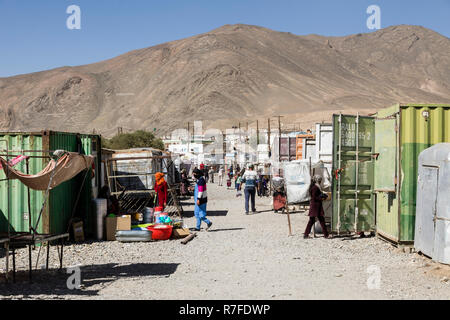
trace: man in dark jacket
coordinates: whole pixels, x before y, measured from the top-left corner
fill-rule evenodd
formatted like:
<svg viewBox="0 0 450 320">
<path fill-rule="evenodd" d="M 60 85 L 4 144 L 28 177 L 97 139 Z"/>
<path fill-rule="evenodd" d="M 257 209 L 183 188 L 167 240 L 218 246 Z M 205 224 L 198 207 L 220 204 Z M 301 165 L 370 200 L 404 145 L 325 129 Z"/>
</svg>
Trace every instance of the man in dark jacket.
<svg viewBox="0 0 450 320">
<path fill-rule="evenodd" d="M 317 217 L 321 225 L 325 238 L 328 238 L 329 236 L 325 223 L 324 212 L 323 208 L 322 201 L 328 197 L 321 191 L 320 184 L 323 178 L 319 176 L 314 176 L 311 183 L 309 190 L 310 196 L 309 221 L 305 230 L 304 235 L 305 239 L 309 238 L 309 235 Z"/>
</svg>

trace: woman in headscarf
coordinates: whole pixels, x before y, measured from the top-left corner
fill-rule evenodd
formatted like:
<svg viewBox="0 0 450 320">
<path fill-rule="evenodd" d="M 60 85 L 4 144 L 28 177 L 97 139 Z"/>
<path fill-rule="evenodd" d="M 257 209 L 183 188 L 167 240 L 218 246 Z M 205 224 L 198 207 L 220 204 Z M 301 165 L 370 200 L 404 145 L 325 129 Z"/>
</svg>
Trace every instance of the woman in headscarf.
<svg viewBox="0 0 450 320">
<path fill-rule="evenodd" d="M 318 175 L 315 175 L 312 180 L 309 188 L 310 202 L 309 214 L 308 214 L 310 218 L 304 233 L 304 238 L 307 239 L 315 222 L 316 216 L 319 221 L 323 231 L 325 239 L 329 237 L 329 235 L 325 223 L 324 212 L 323 208 L 322 201 L 327 198 L 327 195 L 323 193 L 321 189 L 320 184 L 322 180 L 322 177 Z"/>
<path fill-rule="evenodd" d="M 168 192 L 168 187 L 167 183 L 164 178 L 164 173 L 158 172 L 155 175 L 155 185 L 154 189 L 157 194 L 158 198 L 158 206 L 161 207 L 165 208 L 167 204 Z"/>
<path fill-rule="evenodd" d="M 188 190 L 189 188 L 189 184 L 187 172 L 185 168 L 183 168 L 181 172 L 181 183 L 180 187 L 181 195 L 184 196 L 188 195 L 189 194 Z"/>
<path fill-rule="evenodd" d="M 194 230 L 196 231 L 200 231 L 201 222 L 204 221 L 207 225 L 206 230 L 207 232 L 213 223 L 206 218 L 207 193 L 206 186 L 206 182 L 203 176 L 202 170 L 194 169 L 193 176 L 196 181 L 194 195 L 194 199 L 195 205 L 194 214 L 197 220 L 197 224 Z"/>
</svg>

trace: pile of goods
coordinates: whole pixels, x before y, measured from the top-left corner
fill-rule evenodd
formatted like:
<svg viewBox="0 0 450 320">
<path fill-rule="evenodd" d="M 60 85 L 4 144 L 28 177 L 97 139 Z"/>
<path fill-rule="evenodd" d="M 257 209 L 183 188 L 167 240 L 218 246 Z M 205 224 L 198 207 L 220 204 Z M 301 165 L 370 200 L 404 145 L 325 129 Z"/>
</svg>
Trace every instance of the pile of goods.
<svg viewBox="0 0 450 320">
<path fill-rule="evenodd" d="M 174 219 L 164 212 L 162 207 L 151 208 L 147 207 L 143 213 L 136 213 L 132 215 L 124 215 L 120 216 L 110 215 L 106 217 L 107 233 L 107 240 L 116 240 L 122 242 L 132 242 L 141 241 L 145 242 L 153 240 L 158 240 L 179 239 L 184 238 L 190 235 L 189 229 L 183 227 L 183 221 L 180 219 Z"/>
</svg>

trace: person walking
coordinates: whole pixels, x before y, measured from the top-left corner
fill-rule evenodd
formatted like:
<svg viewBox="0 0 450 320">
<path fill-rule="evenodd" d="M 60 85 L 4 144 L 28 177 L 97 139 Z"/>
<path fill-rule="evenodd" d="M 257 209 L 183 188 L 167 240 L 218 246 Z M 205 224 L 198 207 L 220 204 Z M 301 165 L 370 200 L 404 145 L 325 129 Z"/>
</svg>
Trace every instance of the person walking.
<svg viewBox="0 0 450 320">
<path fill-rule="evenodd" d="M 257 192 L 259 197 L 262 197 L 263 193 L 263 176 L 261 170 L 258 170 L 257 179 Z"/>
<path fill-rule="evenodd" d="M 214 172 L 215 174 L 214 169 L 212 165 L 209 170 L 209 176 L 211 183 L 214 183 Z"/>
<path fill-rule="evenodd" d="M 197 220 L 197 225 L 194 231 L 200 231 L 201 223 L 202 221 L 207 224 L 206 231 L 208 231 L 212 225 L 212 222 L 206 218 L 207 195 L 207 191 L 206 182 L 203 176 L 203 171 L 196 169 L 193 172 L 194 179 L 196 180 L 194 195 L 195 208 L 194 209 L 194 214 Z"/>
<path fill-rule="evenodd" d="M 241 195 L 241 184 L 242 178 L 240 174 L 239 173 L 236 177 L 235 185 L 236 187 L 236 197 L 242 196 Z"/>
<path fill-rule="evenodd" d="M 202 163 L 201 165 L 200 163 L 200 170 L 202 171 L 204 178 L 207 184 L 209 180 L 209 175 L 207 167 Z"/>
<path fill-rule="evenodd" d="M 218 174 L 218 185 L 221 186 L 223 185 L 224 172 L 224 168 L 222 167 L 220 167 Z"/>
<path fill-rule="evenodd" d="M 184 167 L 181 171 L 181 177 L 180 192 L 182 196 L 186 196 L 188 194 L 188 190 L 189 184 L 187 175 L 186 170 Z"/>
<path fill-rule="evenodd" d="M 163 208 L 164 209 L 165 208 L 167 204 L 168 192 L 168 187 L 167 183 L 164 178 L 164 173 L 158 172 L 155 175 L 155 184 L 154 189 L 157 194 L 158 200 L 158 206 Z"/>
<path fill-rule="evenodd" d="M 245 213 L 249 215 L 249 202 L 251 199 L 251 202 L 252 212 L 256 212 L 255 202 L 256 186 L 257 175 L 255 171 L 254 170 L 254 166 L 250 165 L 246 171 L 244 173 L 242 178 L 242 182 L 245 183 L 244 193 L 245 195 Z"/>
<path fill-rule="evenodd" d="M 312 180 L 309 188 L 310 202 L 309 215 L 309 221 L 306 227 L 304 234 L 304 239 L 308 239 L 312 228 L 315 222 L 317 217 L 323 230 L 324 237 L 328 239 L 329 235 L 325 223 L 324 213 L 322 201 L 327 198 L 326 194 L 322 192 L 320 185 L 322 181 L 322 176 L 315 175 Z"/>
</svg>

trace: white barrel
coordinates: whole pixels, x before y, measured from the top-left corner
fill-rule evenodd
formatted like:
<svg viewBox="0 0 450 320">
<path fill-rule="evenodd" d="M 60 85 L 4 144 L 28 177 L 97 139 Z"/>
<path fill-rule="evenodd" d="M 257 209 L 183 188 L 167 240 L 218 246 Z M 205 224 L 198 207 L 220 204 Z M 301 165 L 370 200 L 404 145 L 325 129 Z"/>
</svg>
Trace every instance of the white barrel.
<svg viewBox="0 0 450 320">
<path fill-rule="evenodd" d="M 101 198 L 95 198 L 97 199 L 93 199 L 93 205 L 94 211 L 93 209 L 94 219 L 94 233 L 95 239 L 99 240 L 103 240 L 104 238 L 104 224 L 105 218 L 107 214 L 107 199 Z"/>
</svg>

